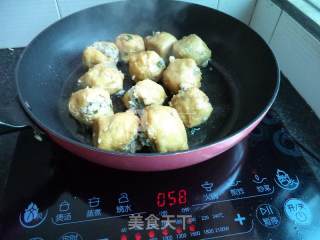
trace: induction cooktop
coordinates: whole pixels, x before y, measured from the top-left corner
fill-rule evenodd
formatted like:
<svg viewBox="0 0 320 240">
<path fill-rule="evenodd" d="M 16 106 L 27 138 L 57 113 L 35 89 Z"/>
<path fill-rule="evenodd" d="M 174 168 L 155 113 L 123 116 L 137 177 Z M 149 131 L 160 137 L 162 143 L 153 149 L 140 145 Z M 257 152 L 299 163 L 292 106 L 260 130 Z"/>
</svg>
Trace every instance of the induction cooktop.
<svg viewBox="0 0 320 240">
<path fill-rule="evenodd" d="M 13 158 L 5 194 L 1 208 L 1 237 L 7 240 L 16 239 L 41 240 L 46 239 L 69 240 L 96 239 L 103 240 L 118 239 L 122 240 L 131 239 L 165 240 L 178 239 L 260 239 L 270 240 L 320 239 L 320 182 L 312 171 L 301 150 L 284 127 L 275 111 L 270 111 L 263 121 L 248 138 L 223 154 L 198 165 L 174 171 L 147 173 L 120 171 L 99 166 L 70 154 L 47 139 L 37 140 L 31 130 L 26 130 L 20 133 Z"/>
</svg>

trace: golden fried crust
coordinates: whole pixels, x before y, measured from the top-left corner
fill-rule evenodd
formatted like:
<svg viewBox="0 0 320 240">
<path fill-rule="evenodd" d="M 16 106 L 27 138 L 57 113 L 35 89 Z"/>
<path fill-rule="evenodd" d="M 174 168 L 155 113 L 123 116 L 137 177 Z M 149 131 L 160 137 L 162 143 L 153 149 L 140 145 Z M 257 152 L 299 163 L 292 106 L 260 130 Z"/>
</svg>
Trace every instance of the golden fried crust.
<svg viewBox="0 0 320 240">
<path fill-rule="evenodd" d="M 127 91 L 123 98 L 123 101 L 126 107 L 135 109 L 140 108 L 140 105 L 145 106 L 151 105 L 153 104 L 162 105 L 165 100 L 167 96 L 163 87 L 155 82 L 149 79 L 145 79 L 145 80 L 140 81 L 134 86 Z"/>
<path fill-rule="evenodd" d="M 169 33 L 165 32 L 157 32 L 152 36 L 147 36 L 145 39 L 146 50 L 153 50 L 157 52 L 163 59 L 167 61 L 170 53 L 171 53 L 171 49 L 173 45 L 177 40 L 176 37 Z"/>
<path fill-rule="evenodd" d="M 156 81 L 158 81 L 161 77 L 162 73 L 165 68 L 165 63 L 163 59 L 154 51 L 143 51 L 145 52 L 140 52 L 133 55 L 129 58 L 129 72 L 130 74 L 136 82 L 139 81 L 146 79 L 150 79 Z"/>
<path fill-rule="evenodd" d="M 195 60 L 198 66 L 202 66 L 203 67 L 207 66 L 209 59 L 210 61 L 211 55 L 211 51 L 203 40 L 195 34 L 191 34 L 189 35 L 184 37 L 180 40 L 174 43 L 172 49 L 173 55 L 177 58 L 191 58 Z"/>
<path fill-rule="evenodd" d="M 121 71 L 114 67 L 112 67 L 106 66 L 103 62 L 102 64 L 98 64 L 88 70 L 88 72 L 83 75 L 79 80 L 80 85 L 85 87 L 89 86 L 90 87 L 98 87 L 102 88 L 106 90 L 111 94 L 113 94 L 123 89 L 124 74 Z"/>
<path fill-rule="evenodd" d="M 205 122 L 210 116 L 213 110 L 213 108 L 209 101 L 209 99 L 206 94 L 197 88 L 190 88 L 185 91 L 181 90 L 178 94 L 173 96 L 169 105 L 176 109 L 185 126 L 191 128 L 199 125 Z"/>
<path fill-rule="evenodd" d="M 181 89 L 186 89 L 192 87 L 201 87 L 201 82 L 202 76 L 200 68 L 196 64 L 194 60 L 190 58 L 186 58 L 184 59 L 176 59 L 171 62 L 167 68 L 163 73 L 163 78 L 162 80 L 164 85 L 169 91 L 173 93 L 177 93 Z"/>
<path fill-rule="evenodd" d="M 187 135 L 186 130 L 176 110 L 168 106 L 152 105 L 145 108 L 141 119 L 141 123 L 142 129 L 145 133 L 146 137 L 153 143 L 157 151 L 161 153 L 179 151 L 188 149 Z"/>
<path fill-rule="evenodd" d="M 108 60 L 106 56 L 104 54 L 92 47 L 88 47 L 84 50 L 82 58 L 83 64 L 83 65 L 89 68 L 94 66 L 95 65 L 100 63 L 107 62 Z"/>
<path fill-rule="evenodd" d="M 85 124 L 90 126 L 92 124 L 93 120 L 101 116 L 108 116 L 113 115 L 112 103 L 110 97 L 109 93 L 105 90 L 100 88 L 87 88 L 76 91 L 72 94 L 69 100 L 68 106 L 70 114 L 81 123 Z"/>
<path fill-rule="evenodd" d="M 115 42 L 120 52 L 120 57 L 123 62 L 128 62 L 130 56 L 135 53 L 146 50 L 145 49 L 145 46 L 143 38 L 139 35 L 133 34 L 124 33 L 119 35 L 118 35 Z"/>
<path fill-rule="evenodd" d="M 117 63 L 119 58 L 119 51 L 117 47 L 114 43 L 105 41 L 98 41 L 87 47 L 84 51 L 82 57 L 83 65 L 89 68 L 93 67 L 95 65 L 100 63 L 104 63 L 110 66 L 114 65 L 115 67 Z"/>
<path fill-rule="evenodd" d="M 135 146 L 134 142 L 136 141 L 138 133 L 139 122 L 139 118 L 131 111 L 117 113 L 112 116 L 106 117 L 101 117 L 96 119 L 93 124 L 93 142 L 95 146 L 104 150 L 111 151 L 118 151 L 135 152 Z"/>
</svg>

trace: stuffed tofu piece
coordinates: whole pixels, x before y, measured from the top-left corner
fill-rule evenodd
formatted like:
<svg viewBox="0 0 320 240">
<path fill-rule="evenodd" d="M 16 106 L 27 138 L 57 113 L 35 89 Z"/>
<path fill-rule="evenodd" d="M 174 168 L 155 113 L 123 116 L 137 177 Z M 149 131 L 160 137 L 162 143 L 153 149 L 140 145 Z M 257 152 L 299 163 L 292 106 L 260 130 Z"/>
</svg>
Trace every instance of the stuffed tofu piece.
<svg viewBox="0 0 320 240">
<path fill-rule="evenodd" d="M 190 88 L 186 90 L 182 90 L 176 95 L 174 95 L 170 102 L 170 106 L 176 109 L 185 126 L 189 128 L 195 127 L 207 121 L 211 114 L 213 110 L 213 108 L 209 101 L 209 99 L 204 92 L 197 88 Z"/>
<path fill-rule="evenodd" d="M 184 59 L 175 59 L 170 62 L 168 67 L 163 73 L 163 77 L 162 81 L 165 87 L 172 93 L 177 93 L 181 89 L 187 89 L 191 87 L 200 87 L 201 85 L 202 74 L 200 69 L 194 60 L 190 58 L 186 58 Z"/>
<path fill-rule="evenodd" d="M 87 88 L 76 91 L 72 94 L 69 100 L 68 108 L 71 115 L 77 120 L 81 123 L 89 126 L 92 125 L 94 119 L 103 116 L 109 116 L 113 115 L 113 111 L 112 102 L 109 93 L 105 90 L 101 88 Z"/>
<path fill-rule="evenodd" d="M 123 89 L 124 74 L 121 71 L 114 67 L 111 67 L 103 63 L 101 63 L 96 65 L 89 69 L 87 73 L 80 77 L 79 82 L 80 86 L 87 87 L 98 87 L 102 88 L 106 90 L 111 94 L 117 93 L 119 91 Z"/>
<path fill-rule="evenodd" d="M 173 55 L 177 58 L 190 58 L 194 59 L 198 66 L 205 67 L 206 67 L 211 57 L 211 51 L 206 44 L 200 37 L 195 34 L 191 34 L 189 35 L 184 37 L 180 40 L 174 43 L 172 49 Z"/>
<path fill-rule="evenodd" d="M 170 55 L 173 44 L 177 41 L 176 37 L 169 33 L 165 32 L 156 32 L 151 36 L 147 36 L 145 39 L 146 50 L 153 50 L 159 54 L 163 59 L 167 61 L 169 56 Z"/>
<path fill-rule="evenodd" d="M 144 136 L 147 140 L 143 142 L 149 142 L 154 148 L 157 152 L 163 153 L 184 150 L 188 149 L 187 133 L 182 121 L 179 116 L 177 112 L 174 108 L 168 106 L 156 105 L 152 105 L 145 108 L 141 118 L 141 126 Z"/>
<path fill-rule="evenodd" d="M 139 35 L 133 34 L 124 33 L 117 36 L 115 43 L 116 41 L 116 46 L 117 46 L 120 52 L 120 57 L 123 62 L 127 63 L 129 59 L 130 56 L 135 53 L 146 50 L 145 49 L 145 46 L 143 38 Z"/>
<path fill-rule="evenodd" d="M 111 116 L 106 116 L 100 117 L 94 120 L 93 127 L 93 142 L 95 146 L 101 149 L 109 151 L 114 151 L 129 152 L 133 153 L 139 148 L 137 142 L 139 123 L 139 118 L 131 111 L 117 113 Z"/>
<path fill-rule="evenodd" d="M 95 65 L 100 63 L 104 63 L 110 66 L 112 66 L 112 65 L 116 66 L 117 63 L 119 58 L 119 51 L 117 47 L 114 43 L 105 41 L 98 41 L 89 46 L 84 50 L 82 58 L 83 64 L 85 66 L 89 68 L 93 67 Z"/>
<path fill-rule="evenodd" d="M 149 79 L 144 79 L 146 80 L 140 81 L 134 86 L 129 89 L 126 93 L 123 98 L 123 102 L 127 108 L 136 109 L 142 109 L 146 106 L 154 104 L 158 105 L 162 105 L 165 100 L 167 96 L 163 87 L 159 84 Z"/>
<path fill-rule="evenodd" d="M 161 77 L 162 73 L 165 68 L 166 67 L 165 62 L 155 51 L 145 51 L 137 53 L 131 56 L 129 60 L 129 72 L 132 77 L 133 80 L 137 82 L 146 79 L 150 79 L 157 82 Z"/>
</svg>

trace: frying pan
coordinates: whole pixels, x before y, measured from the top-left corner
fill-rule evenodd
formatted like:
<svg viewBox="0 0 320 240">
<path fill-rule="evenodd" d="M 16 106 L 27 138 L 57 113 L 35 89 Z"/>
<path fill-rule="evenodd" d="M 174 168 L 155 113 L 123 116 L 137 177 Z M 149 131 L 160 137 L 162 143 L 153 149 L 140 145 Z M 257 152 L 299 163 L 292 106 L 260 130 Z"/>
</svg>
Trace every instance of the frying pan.
<svg viewBox="0 0 320 240">
<path fill-rule="evenodd" d="M 225 14 L 215 10 L 194 4 L 172 1 L 139 0 L 115 2 L 97 6 L 78 12 L 60 20 L 41 32 L 29 45 L 24 51 L 16 68 L 16 82 L 18 94 L 22 107 L 35 124 L 45 132 L 52 140 L 73 153 L 90 161 L 106 166 L 119 169 L 139 171 L 157 171 L 175 169 L 193 165 L 209 159 L 227 150 L 242 140 L 258 125 L 272 105 L 279 89 L 279 69 L 275 58 L 269 47 L 254 31 L 239 21 Z M 172 33 L 178 38 L 193 33 L 199 35 L 207 44 L 214 54 L 209 67 L 202 69 L 203 74 L 202 89 L 209 97 L 214 108 L 214 112 L 208 121 L 200 127 L 188 130 L 189 150 L 164 154 L 143 152 L 134 154 L 128 153 L 103 151 L 91 146 L 86 135 L 75 121 L 69 115 L 67 109 L 67 102 L 70 95 L 75 89 L 77 78 L 86 71 L 81 67 L 81 56 L 83 49 L 94 41 L 103 40 L 114 40 L 118 34 L 126 32 L 145 35 L 152 33 L 152 31 L 166 31 Z M 113 97 L 116 111 L 120 111 L 119 98 Z M 125 89 L 131 87 L 127 79 Z"/>
</svg>

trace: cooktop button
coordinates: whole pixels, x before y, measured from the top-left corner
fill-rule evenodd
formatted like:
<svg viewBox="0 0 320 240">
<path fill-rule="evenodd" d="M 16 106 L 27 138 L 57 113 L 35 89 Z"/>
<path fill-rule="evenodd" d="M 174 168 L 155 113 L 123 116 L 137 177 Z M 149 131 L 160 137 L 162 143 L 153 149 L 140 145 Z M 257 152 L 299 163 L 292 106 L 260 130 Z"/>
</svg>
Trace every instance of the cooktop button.
<svg viewBox="0 0 320 240">
<path fill-rule="evenodd" d="M 149 239 L 150 238 L 154 238 L 156 234 L 155 235 L 155 231 L 151 230 L 148 232 Z"/>
<path fill-rule="evenodd" d="M 247 218 L 243 217 L 238 213 L 236 214 L 236 218 L 233 220 L 236 222 L 238 222 L 241 226 L 245 223 L 243 223 L 246 219 Z"/>
<path fill-rule="evenodd" d="M 169 230 L 166 228 L 162 230 L 162 234 L 163 236 L 167 236 L 169 234 Z"/>
<path fill-rule="evenodd" d="M 258 206 L 256 210 L 256 216 L 258 220 L 261 225 L 267 228 L 275 228 L 279 226 L 281 222 L 281 217 L 279 212 L 278 209 L 269 204 L 262 204 Z"/>
<path fill-rule="evenodd" d="M 204 192 L 211 192 L 213 190 L 213 186 L 214 186 L 212 182 L 205 181 L 202 185 L 201 183 L 201 187 L 206 191 Z"/>
<path fill-rule="evenodd" d="M 140 234 L 139 232 L 135 234 L 135 240 L 141 240 L 142 238 L 141 232 Z"/>
<path fill-rule="evenodd" d="M 48 213 L 48 209 L 42 212 L 41 213 L 38 207 L 35 203 L 31 202 L 24 210 L 24 212 L 20 214 L 19 219 L 21 225 L 25 228 L 34 228 L 38 226 L 42 223 L 44 222 L 47 217 Z"/>
<path fill-rule="evenodd" d="M 258 184 L 263 184 L 264 182 L 265 180 L 266 182 L 267 178 L 259 176 L 258 174 L 255 174 L 252 180 L 253 183 Z"/>
<path fill-rule="evenodd" d="M 74 232 L 69 232 L 64 234 L 57 240 L 73 239 L 71 240 L 83 240 L 82 236 L 78 233 Z"/>
<path fill-rule="evenodd" d="M 299 180 L 297 176 L 290 176 L 287 172 L 283 171 L 285 170 L 277 169 L 274 180 L 275 180 L 276 184 L 281 188 L 287 190 L 294 190 L 298 188 L 299 184 Z"/>
<path fill-rule="evenodd" d="M 180 227 L 177 227 L 175 231 L 176 231 L 177 234 L 181 234 L 183 231 L 184 230 Z"/>
<path fill-rule="evenodd" d="M 286 215 L 289 219 L 293 221 L 297 224 L 302 225 L 306 225 L 310 224 L 312 220 L 312 216 L 310 208 L 306 205 L 306 203 L 299 199 L 293 198 L 291 198 L 286 201 L 284 205 L 284 211 Z"/>
<path fill-rule="evenodd" d="M 64 200 L 65 201 L 62 201 L 59 205 L 59 212 L 65 212 L 69 211 L 70 207 L 70 203 Z"/>
<path fill-rule="evenodd" d="M 189 226 L 189 231 L 192 232 L 196 231 L 196 226 L 193 224 Z"/>
<path fill-rule="evenodd" d="M 128 237 L 124 234 L 122 234 L 120 238 L 120 240 L 128 240 Z"/>
</svg>

